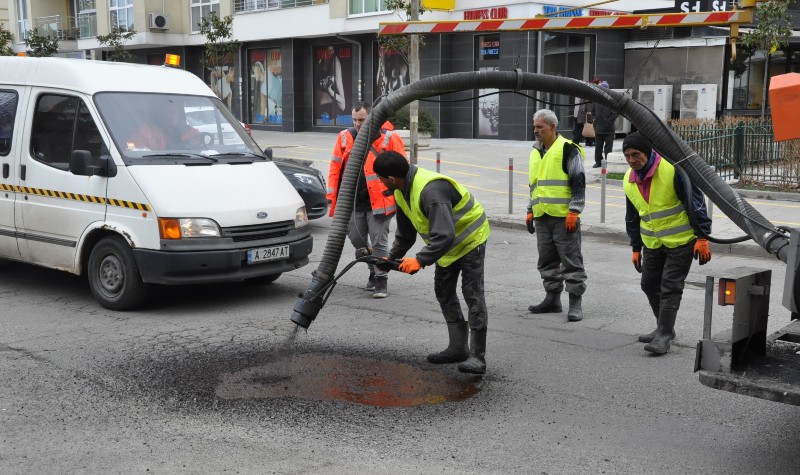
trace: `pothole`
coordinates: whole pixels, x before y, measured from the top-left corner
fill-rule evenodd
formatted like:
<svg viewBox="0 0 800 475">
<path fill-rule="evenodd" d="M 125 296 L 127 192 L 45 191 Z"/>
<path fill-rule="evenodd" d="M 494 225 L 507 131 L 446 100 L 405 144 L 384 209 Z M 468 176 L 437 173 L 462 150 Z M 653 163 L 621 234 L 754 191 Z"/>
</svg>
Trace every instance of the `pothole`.
<svg viewBox="0 0 800 475">
<path fill-rule="evenodd" d="M 359 357 L 310 353 L 284 356 L 268 364 L 221 375 L 221 381 L 214 390 L 218 398 L 228 400 L 269 399 L 293 397 L 325 401 L 335 400 L 378 407 L 407 407 L 463 401 L 477 394 L 481 390 L 475 384 L 437 372 L 398 362 Z"/>
</svg>

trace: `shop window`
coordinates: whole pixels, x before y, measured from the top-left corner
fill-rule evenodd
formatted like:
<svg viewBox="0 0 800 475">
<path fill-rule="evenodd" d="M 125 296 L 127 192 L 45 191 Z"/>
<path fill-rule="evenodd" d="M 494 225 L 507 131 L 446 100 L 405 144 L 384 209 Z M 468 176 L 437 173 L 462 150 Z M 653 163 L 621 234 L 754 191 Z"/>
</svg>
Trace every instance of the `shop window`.
<svg viewBox="0 0 800 475">
<path fill-rule="evenodd" d="M 767 68 L 767 89 L 770 77 L 794 71 L 800 71 L 800 51 L 792 49 L 784 49 L 778 50 L 767 58 L 763 51 L 750 51 L 740 48 L 738 58 L 731 63 L 728 74 L 727 109 L 761 110 L 764 93 L 765 68 Z M 769 97 L 767 93 L 767 108 L 769 105 Z"/>
<path fill-rule="evenodd" d="M 542 73 L 550 75 L 572 78 L 587 81 L 591 78 L 592 46 L 593 37 L 574 34 L 544 33 L 544 56 Z M 570 103 L 574 99 L 565 95 L 553 93 L 544 93 L 544 100 L 556 105 L 546 106 L 555 112 L 559 121 L 559 129 L 566 130 L 571 130 L 574 120 L 573 107 Z"/>
<path fill-rule="evenodd" d="M 9 154 L 11 148 L 18 100 L 17 93 L 13 91 L 0 91 L 0 156 L 5 156 Z"/>
<path fill-rule="evenodd" d="M 200 23 L 202 18 L 207 16 L 212 10 L 218 17 L 220 14 L 219 0 L 191 0 L 191 16 L 192 32 L 195 33 L 199 32 Z"/>
<path fill-rule="evenodd" d="M 487 88 L 477 90 L 478 99 L 475 103 L 475 136 L 481 138 L 488 138 L 497 137 L 499 133 L 499 119 L 500 114 L 498 88 Z M 494 71 L 499 70 L 501 43 L 499 34 L 476 36 L 476 71 Z"/>
<path fill-rule="evenodd" d="M 352 48 L 351 44 L 333 44 L 314 47 L 314 79 L 313 83 L 314 91 L 314 125 L 329 126 L 352 126 L 351 110 L 352 106 L 353 76 L 352 71 L 353 65 Z"/>
<path fill-rule="evenodd" d="M 282 75 L 281 52 L 279 48 L 263 50 L 254 50 L 249 53 L 250 69 L 250 123 L 278 125 L 283 124 L 282 91 Z"/>
</svg>

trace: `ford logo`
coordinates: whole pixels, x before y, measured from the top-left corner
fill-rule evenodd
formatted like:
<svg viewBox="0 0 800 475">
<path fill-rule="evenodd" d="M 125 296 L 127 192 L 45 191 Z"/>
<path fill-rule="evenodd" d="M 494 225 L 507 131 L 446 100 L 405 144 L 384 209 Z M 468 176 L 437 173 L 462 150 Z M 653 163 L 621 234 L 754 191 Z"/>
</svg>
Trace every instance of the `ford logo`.
<svg viewBox="0 0 800 475">
<path fill-rule="evenodd" d="M 260 212 L 255 216 L 259 219 L 263 219 L 267 218 L 268 214 L 265 212 Z"/>
</svg>

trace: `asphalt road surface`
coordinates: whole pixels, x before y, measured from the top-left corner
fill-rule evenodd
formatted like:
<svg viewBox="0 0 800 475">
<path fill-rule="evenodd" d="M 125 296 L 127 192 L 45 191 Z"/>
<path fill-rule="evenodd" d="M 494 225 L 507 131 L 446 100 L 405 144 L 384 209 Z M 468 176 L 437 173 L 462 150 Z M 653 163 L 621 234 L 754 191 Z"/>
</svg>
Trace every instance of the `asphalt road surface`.
<svg viewBox="0 0 800 475">
<path fill-rule="evenodd" d="M 266 286 L 239 284 L 158 289 L 142 310 L 121 313 L 102 309 L 93 299 L 84 278 L 11 262 L 0 262 L 0 379 L 0 473 L 477 473 L 551 473 L 796 473 L 799 464 L 800 408 L 707 389 L 692 372 L 696 342 L 701 336 L 705 275 L 739 266 L 773 268 L 773 289 L 782 287 L 784 265 L 775 260 L 721 255 L 705 266 L 692 268 L 677 325 L 678 339 L 668 356 L 650 357 L 635 338 L 654 324 L 631 264 L 628 246 L 594 237 L 583 239 L 589 278 L 582 323 L 566 323 L 565 314 L 530 315 L 525 308 L 543 297 L 535 262 L 534 237 L 515 229 L 493 229 L 488 248 L 486 282 L 490 315 L 487 351 L 488 372 L 483 378 L 459 374 L 454 365 L 429 365 L 424 356 L 446 345 L 446 329 L 433 294 L 433 269 L 425 269 L 415 276 L 392 274 L 387 299 L 378 300 L 361 289 L 367 271 L 361 264 L 343 276 L 307 333 L 288 321 L 298 293 L 306 289 L 323 250 L 330 220 L 314 221 L 315 250 L 311 264 Z M 789 323 L 779 290 L 772 295 L 770 330 Z M 723 309 L 716 307 L 715 331 L 731 324 Z M 339 269 L 353 257 L 347 243 Z"/>
</svg>

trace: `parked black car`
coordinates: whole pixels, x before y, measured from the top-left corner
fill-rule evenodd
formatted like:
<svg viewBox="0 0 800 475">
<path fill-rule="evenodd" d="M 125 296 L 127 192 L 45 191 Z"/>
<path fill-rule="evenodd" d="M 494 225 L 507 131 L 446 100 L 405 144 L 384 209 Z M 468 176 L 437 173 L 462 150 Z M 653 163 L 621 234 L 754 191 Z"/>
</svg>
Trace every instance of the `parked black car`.
<svg viewBox="0 0 800 475">
<path fill-rule="evenodd" d="M 328 205 L 325 179 L 322 172 L 310 166 L 310 162 L 289 159 L 273 158 L 274 162 L 294 187 L 305 203 L 306 210 L 309 219 L 317 219 L 328 215 Z"/>
</svg>

